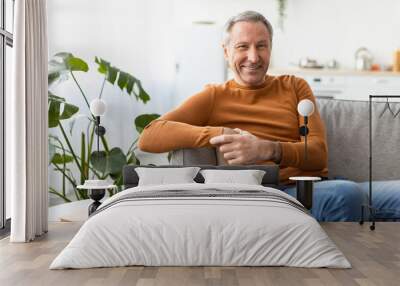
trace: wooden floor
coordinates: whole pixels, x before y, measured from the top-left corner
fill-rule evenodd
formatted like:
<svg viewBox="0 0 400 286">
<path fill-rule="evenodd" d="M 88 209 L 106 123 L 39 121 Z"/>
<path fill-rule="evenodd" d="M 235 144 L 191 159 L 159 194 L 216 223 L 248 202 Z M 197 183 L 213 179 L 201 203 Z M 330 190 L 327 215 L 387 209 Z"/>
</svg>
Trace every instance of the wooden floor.
<svg viewBox="0 0 400 286">
<path fill-rule="evenodd" d="M 54 258 L 59 253 L 80 227 L 81 223 L 51 223 L 49 234 L 29 244 L 10 244 L 7 238 L 0 241 L 0 286 L 35 285 L 69 286 L 82 285 L 135 285 L 139 286 L 162 285 L 172 286 L 187 285 L 253 285 L 257 286 L 266 285 L 378 285 L 388 286 L 393 285 L 400 285 L 400 223 L 377 223 L 376 231 L 370 231 L 367 225 L 360 226 L 356 223 L 323 223 L 323 227 L 343 252 L 352 264 L 353 268 L 348 270 L 332 269 L 312 269 L 281 267 L 132 267 L 77 270 L 48 270 L 49 265 Z"/>
</svg>

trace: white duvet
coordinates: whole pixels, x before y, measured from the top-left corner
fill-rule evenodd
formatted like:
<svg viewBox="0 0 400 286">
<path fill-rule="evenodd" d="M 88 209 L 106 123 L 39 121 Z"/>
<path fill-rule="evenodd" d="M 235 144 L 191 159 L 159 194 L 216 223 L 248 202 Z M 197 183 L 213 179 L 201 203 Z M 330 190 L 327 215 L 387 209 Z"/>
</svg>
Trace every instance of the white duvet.
<svg viewBox="0 0 400 286">
<path fill-rule="evenodd" d="M 350 264 L 341 252 L 330 239 L 314 218 L 295 207 L 289 204 L 255 198 L 215 198 L 211 197 L 157 198 L 114 202 L 120 198 L 132 192 L 179 190 L 203 190 L 212 188 L 221 191 L 262 190 L 298 203 L 295 199 L 276 189 L 253 185 L 209 184 L 194 184 L 189 184 L 137 187 L 126 190 L 106 200 L 100 207 L 104 209 L 87 220 L 72 240 L 51 264 L 49 269 L 105 267 L 136 265 L 155 266 L 280 266 L 350 268 Z"/>
</svg>

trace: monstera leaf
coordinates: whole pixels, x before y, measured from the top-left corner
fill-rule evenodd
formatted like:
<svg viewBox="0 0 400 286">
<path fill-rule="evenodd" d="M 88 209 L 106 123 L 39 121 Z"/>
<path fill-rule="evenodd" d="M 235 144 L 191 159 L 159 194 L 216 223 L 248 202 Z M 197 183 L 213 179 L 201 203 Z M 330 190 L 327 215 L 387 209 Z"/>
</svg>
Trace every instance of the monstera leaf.
<svg viewBox="0 0 400 286">
<path fill-rule="evenodd" d="M 83 60 L 79 58 L 74 56 L 73 54 L 69 53 L 61 52 L 63 53 L 58 53 L 49 61 L 48 74 L 48 82 L 49 86 L 50 86 L 64 75 L 68 74 L 70 72 L 74 71 L 78 71 L 87 72 L 89 69 L 88 64 Z"/>
<path fill-rule="evenodd" d="M 48 110 L 48 127 L 51 128 L 57 127 L 59 124 L 60 120 L 70 119 L 73 115 L 79 111 L 79 107 L 76 106 L 71 104 L 67 103 L 64 98 L 59 97 L 48 91 L 48 101 L 49 105 Z"/>
<path fill-rule="evenodd" d="M 98 57 L 95 57 L 95 61 L 98 65 L 98 72 L 105 75 L 107 81 L 114 85 L 117 81 L 117 84 L 122 91 L 126 91 L 127 95 L 134 95 L 136 99 L 141 101 L 145 103 L 150 100 L 150 96 L 147 93 L 142 86 L 141 81 L 136 78 L 132 75 L 128 73 L 123 71 L 116 67 L 111 65 L 110 62 Z"/>
<path fill-rule="evenodd" d="M 139 134 L 141 134 L 145 127 L 149 124 L 154 120 L 160 117 L 160 115 L 158 114 L 144 114 L 137 116 L 135 119 L 135 127 Z"/>
<path fill-rule="evenodd" d="M 49 90 L 48 95 L 48 121 L 49 128 L 59 127 L 63 138 L 59 139 L 55 136 L 49 134 L 49 163 L 55 166 L 55 170 L 61 172 L 63 177 L 62 192 L 50 187 L 50 192 L 61 197 L 66 201 L 70 201 L 65 195 L 66 186 L 64 182 L 68 181 L 74 185 L 76 181 L 75 175 L 71 170 L 80 171 L 80 181 L 82 182 L 92 176 L 103 179 L 111 178 L 114 184 L 121 186 L 123 182 L 122 170 L 124 165 L 131 164 L 140 164 L 134 153 L 138 139 L 134 140 L 125 154 L 120 147 L 109 148 L 105 135 L 101 137 L 102 146 L 104 151 L 93 151 L 94 131 L 93 123 L 95 119 L 91 113 L 85 114 L 79 114 L 79 107 L 70 103 L 64 98 L 57 96 Z M 104 75 L 104 80 L 98 98 L 102 95 L 104 84 L 106 82 L 121 90 L 121 94 L 127 94 L 138 101 L 145 103 L 149 101 L 150 97 L 143 87 L 141 81 L 129 73 L 114 66 L 109 62 L 99 57 L 95 57 L 95 62 L 98 66 L 97 71 Z M 82 97 L 84 103 L 90 108 L 89 99 L 75 76 L 76 72 L 89 72 L 89 66 L 84 60 L 75 56 L 71 53 L 63 52 L 55 55 L 49 62 L 48 77 L 49 87 L 64 80 L 71 79 L 76 85 L 76 90 Z M 73 137 L 75 122 L 81 119 L 89 120 L 86 131 L 81 133 L 81 151 L 78 157 L 69 137 Z M 135 129 L 140 133 L 152 121 L 158 118 L 159 114 L 143 114 L 135 118 Z M 84 199 L 88 196 L 74 189 L 77 200 Z M 69 134 L 65 132 L 63 120 L 68 120 L 69 128 Z M 65 164 L 73 162 L 77 168 L 66 168 Z M 64 165 L 61 170 L 59 165 Z M 81 127 L 81 124 L 75 125 Z"/>
</svg>

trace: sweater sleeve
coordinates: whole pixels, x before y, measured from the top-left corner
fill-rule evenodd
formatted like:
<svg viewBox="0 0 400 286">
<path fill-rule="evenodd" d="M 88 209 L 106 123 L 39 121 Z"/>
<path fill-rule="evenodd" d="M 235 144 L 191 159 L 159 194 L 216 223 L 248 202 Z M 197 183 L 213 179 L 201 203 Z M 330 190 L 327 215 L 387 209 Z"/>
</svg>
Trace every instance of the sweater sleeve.
<svg viewBox="0 0 400 286">
<path fill-rule="evenodd" d="M 192 96 L 175 109 L 167 113 L 149 124 L 144 130 L 139 138 L 138 147 L 143 151 L 157 153 L 166 152 L 177 149 L 186 148 L 211 147 L 209 142 L 210 138 L 222 134 L 224 128 L 220 127 L 207 126 L 210 117 L 213 109 L 215 97 L 215 88 L 211 86 L 207 86 L 203 91 Z"/>
<path fill-rule="evenodd" d="M 304 137 L 302 136 L 300 142 L 281 142 L 282 156 L 280 164 L 282 166 L 287 166 L 296 167 L 305 171 L 312 171 L 321 170 L 327 167 L 328 155 L 325 130 L 324 125 L 317 108 L 316 101 L 311 89 L 305 80 L 298 78 L 294 78 L 294 88 L 298 102 L 296 104 L 304 99 L 309 99 L 315 104 L 315 111 L 308 119 L 308 125 L 309 133 L 307 136 L 307 160 L 305 160 L 305 148 Z M 298 114 L 298 118 L 299 126 L 303 125 L 304 121 L 303 117 Z M 297 109 L 295 111 L 297 114 Z"/>
</svg>

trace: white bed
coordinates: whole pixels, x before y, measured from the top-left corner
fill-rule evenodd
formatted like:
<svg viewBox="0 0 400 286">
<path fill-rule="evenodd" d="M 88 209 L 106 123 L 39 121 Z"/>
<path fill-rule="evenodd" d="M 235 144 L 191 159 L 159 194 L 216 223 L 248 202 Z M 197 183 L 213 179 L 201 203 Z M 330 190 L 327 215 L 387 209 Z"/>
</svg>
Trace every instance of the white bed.
<svg viewBox="0 0 400 286">
<path fill-rule="evenodd" d="M 315 219 L 306 213 L 295 199 L 278 190 L 255 185 L 221 184 L 207 184 L 189 183 L 171 185 L 141 186 L 128 189 L 106 200 L 95 214 L 87 220 L 72 240 L 51 264 L 50 269 L 105 267 L 136 265 L 157 266 L 276 266 L 350 268 L 350 264 L 323 230 Z M 152 196 L 145 198 L 146 194 L 170 192 L 177 190 L 175 196 L 157 197 Z M 190 196 L 190 192 L 196 192 L 204 196 Z M 224 193 L 229 194 L 225 196 L 213 195 Z M 229 195 L 235 193 L 240 195 Z"/>
</svg>

